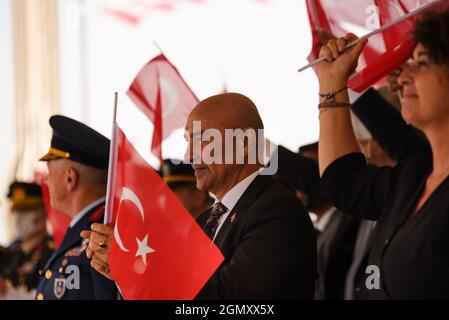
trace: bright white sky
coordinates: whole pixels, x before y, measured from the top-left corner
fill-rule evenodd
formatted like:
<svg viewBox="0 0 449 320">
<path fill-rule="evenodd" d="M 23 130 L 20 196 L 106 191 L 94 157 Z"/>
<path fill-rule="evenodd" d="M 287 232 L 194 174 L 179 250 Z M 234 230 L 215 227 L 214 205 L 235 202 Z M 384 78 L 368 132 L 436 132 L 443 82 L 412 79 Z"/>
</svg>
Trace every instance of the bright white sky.
<svg viewBox="0 0 449 320">
<path fill-rule="evenodd" d="M 283 144 L 292 149 L 317 139 L 318 135 L 317 98 L 317 82 L 312 69 L 299 74 L 295 70 L 305 63 L 311 47 L 311 38 L 308 19 L 304 1 L 290 0 L 205 0 L 199 4 L 181 0 L 175 10 L 167 12 L 158 11 L 148 14 L 146 20 L 135 27 L 102 12 L 106 4 L 126 8 L 122 1 L 89 0 L 81 11 L 87 18 L 87 69 L 88 105 L 84 113 L 74 110 L 75 93 L 72 85 L 66 86 L 64 107 L 68 114 L 73 113 L 109 136 L 111 123 L 113 92 L 124 93 L 139 70 L 146 62 L 159 53 L 153 43 L 155 41 L 175 66 L 196 94 L 201 99 L 222 91 L 224 83 L 229 91 L 240 92 L 250 97 L 258 107 L 265 124 L 266 134 L 272 141 Z M 151 139 L 150 124 L 123 93 L 120 98 L 118 121 L 137 148 L 150 163 L 154 163 L 148 151 Z M 163 147 L 164 157 L 181 157 L 184 151 L 182 132 L 177 132 Z M 73 33 L 70 16 L 74 10 L 69 6 L 63 9 L 62 27 Z M 72 54 L 63 48 L 73 45 L 73 37 L 62 41 L 62 48 L 66 58 Z M 63 79 L 70 79 L 70 68 L 66 69 L 67 75 Z"/>
</svg>

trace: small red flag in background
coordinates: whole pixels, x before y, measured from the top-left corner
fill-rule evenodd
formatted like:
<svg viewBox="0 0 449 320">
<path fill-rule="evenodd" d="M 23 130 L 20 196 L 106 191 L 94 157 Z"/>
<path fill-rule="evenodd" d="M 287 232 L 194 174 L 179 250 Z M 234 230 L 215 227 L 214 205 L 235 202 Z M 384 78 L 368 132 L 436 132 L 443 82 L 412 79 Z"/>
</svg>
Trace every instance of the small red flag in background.
<svg viewBox="0 0 449 320">
<path fill-rule="evenodd" d="M 180 5 L 191 4 L 203 4 L 207 0 L 121 0 L 117 1 L 117 0 L 104 6 L 102 11 L 106 14 L 114 17 L 124 23 L 131 25 L 137 25 L 149 18 L 152 14 L 172 12 L 176 10 Z"/>
<path fill-rule="evenodd" d="M 62 241 L 65 235 L 66 231 L 69 226 L 71 219 L 68 215 L 54 209 L 51 205 L 49 190 L 48 186 L 46 182 L 47 175 L 42 172 L 34 172 L 34 180 L 36 183 L 41 185 L 42 194 L 44 202 L 47 219 L 50 224 L 53 238 L 56 247 L 58 247 Z"/>
<path fill-rule="evenodd" d="M 114 240 L 111 249 L 110 262 L 111 272 L 125 299 L 162 299 L 173 300 L 194 298 L 224 259 L 220 251 L 211 241 L 156 172 L 142 159 L 121 130 L 117 127 L 116 135 L 117 153 L 117 161 L 112 168 L 115 178 L 113 189 L 113 203 L 108 207 L 113 208 Z"/>
<path fill-rule="evenodd" d="M 59 246 L 63 239 L 71 221 L 71 218 L 67 215 L 55 209 L 51 206 L 50 197 L 48 186 L 44 181 L 41 187 L 48 220 L 51 226 L 53 239 L 57 248 Z"/>
<path fill-rule="evenodd" d="M 128 94 L 131 99 L 147 116 L 152 122 L 154 127 L 151 150 L 159 159 L 162 163 L 162 155 L 161 144 L 175 130 L 184 127 L 189 114 L 199 101 L 192 91 L 185 82 L 177 70 L 167 59 L 162 53 L 154 58 L 146 64 L 138 74 L 128 90 Z"/>
<path fill-rule="evenodd" d="M 107 4 L 103 6 L 102 10 L 105 14 L 113 17 L 119 21 L 132 26 L 138 25 L 148 20 L 152 15 L 160 13 L 166 14 L 171 12 L 175 12 L 179 7 L 183 7 L 187 5 L 195 5 L 193 6 L 205 5 L 213 1 L 203 0 L 114 0 L 116 1 L 110 0 Z M 254 2 L 261 5 L 268 5 L 272 0 L 248 0 L 248 2 Z"/>
<path fill-rule="evenodd" d="M 361 30 L 362 34 L 357 35 L 362 36 L 371 31 L 396 20 L 421 6 L 432 2 L 434 0 L 347 0 L 343 1 L 325 0 L 306 0 L 313 39 L 313 48 L 308 60 L 314 60 L 318 57 L 319 49 L 325 40 L 329 40 L 331 35 L 341 37 L 355 29 Z M 361 92 L 378 81 L 401 64 L 405 62 L 414 48 L 415 42 L 411 33 L 416 17 L 413 17 L 397 24 L 371 37 L 362 54 L 356 74 L 350 80 L 347 86 L 356 91 Z M 441 5 L 431 7 L 437 9 Z"/>
</svg>

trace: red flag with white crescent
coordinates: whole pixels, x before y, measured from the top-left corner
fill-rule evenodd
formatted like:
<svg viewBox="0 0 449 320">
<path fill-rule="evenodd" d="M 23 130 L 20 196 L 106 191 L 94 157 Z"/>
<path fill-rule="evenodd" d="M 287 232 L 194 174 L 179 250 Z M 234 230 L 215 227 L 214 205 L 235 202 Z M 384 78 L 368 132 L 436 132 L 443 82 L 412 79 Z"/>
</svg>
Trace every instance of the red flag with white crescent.
<svg viewBox="0 0 449 320">
<path fill-rule="evenodd" d="M 165 299 L 170 300 L 193 299 L 222 262 L 224 258 L 220 251 L 211 241 L 156 172 L 137 152 L 121 130 L 117 127 L 116 137 L 117 149 L 117 159 L 112 169 L 115 177 L 112 201 L 114 228 L 114 240 L 111 248 L 110 265 L 112 274 L 125 299 Z"/>
<path fill-rule="evenodd" d="M 407 14 L 413 12 L 419 12 L 419 8 L 426 5 L 430 5 L 435 0 L 347 0 L 343 1 L 325 0 L 306 0 L 313 39 L 313 48 L 308 60 L 315 60 L 318 56 L 320 47 L 333 37 L 341 37 L 350 32 L 354 33 L 360 37 L 400 19 Z M 412 32 L 414 23 L 418 15 L 412 15 L 410 18 L 396 24 L 370 37 L 368 43 L 363 52 L 356 72 L 350 80 L 348 86 L 359 93 L 379 81 L 387 74 L 406 61 L 415 46 L 415 42 Z M 438 10 L 447 7 L 448 1 L 444 0 L 429 7 L 429 9 Z"/>
<path fill-rule="evenodd" d="M 150 120 L 154 126 L 153 136 L 151 149 L 154 154 L 162 161 L 161 143 L 175 130 L 184 127 L 189 114 L 199 101 L 195 95 L 183 79 L 176 68 L 171 64 L 163 54 L 161 54 L 149 61 L 140 71 L 132 83 L 127 93 L 131 99 Z"/>
</svg>

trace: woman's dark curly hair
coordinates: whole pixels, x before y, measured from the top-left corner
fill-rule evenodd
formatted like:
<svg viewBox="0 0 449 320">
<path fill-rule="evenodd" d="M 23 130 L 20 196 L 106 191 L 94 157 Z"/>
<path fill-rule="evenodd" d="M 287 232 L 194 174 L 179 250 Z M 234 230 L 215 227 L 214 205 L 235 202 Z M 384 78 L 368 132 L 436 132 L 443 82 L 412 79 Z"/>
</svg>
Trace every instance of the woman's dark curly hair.
<svg viewBox="0 0 449 320">
<path fill-rule="evenodd" d="M 423 15 L 416 23 L 413 33 L 416 39 L 417 43 L 420 43 L 429 50 L 430 59 L 435 63 L 440 64 L 440 63 L 449 65 L 449 9 L 441 12 L 430 12 Z"/>
</svg>

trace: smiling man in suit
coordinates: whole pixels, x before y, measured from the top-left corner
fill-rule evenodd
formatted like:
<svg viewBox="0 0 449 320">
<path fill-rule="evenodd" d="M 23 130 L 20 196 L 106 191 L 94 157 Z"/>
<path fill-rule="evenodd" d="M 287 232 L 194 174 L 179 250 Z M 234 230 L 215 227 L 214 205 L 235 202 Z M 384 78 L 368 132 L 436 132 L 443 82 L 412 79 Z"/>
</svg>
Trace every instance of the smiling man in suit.
<svg viewBox="0 0 449 320">
<path fill-rule="evenodd" d="M 42 157 L 40 161 L 47 161 L 49 174 L 47 181 L 49 188 L 52 207 L 72 217 L 70 225 L 59 247 L 47 263 L 41 273 L 41 277 L 36 296 L 37 300 L 46 300 L 61 299 L 68 300 L 113 299 L 116 295 L 115 283 L 105 278 L 91 267 L 85 251 L 88 245 L 80 236 L 81 230 L 89 229 L 92 222 L 101 222 L 103 216 L 107 181 L 107 172 L 109 156 L 109 140 L 91 128 L 75 120 L 62 116 L 52 116 L 49 123 L 53 129 L 53 135 L 48 153 Z"/>
<path fill-rule="evenodd" d="M 271 175 L 266 174 L 272 170 L 264 170 L 258 155 L 263 153 L 263 124 L 256 107 L 251 100 L 241 94 L 227 93 L 208 98 L 199 103 L 189 115 L 185 129 L 188 146 L 186 157 L 195 170 L 196 184 L 198 189 L 212 193 L 216 199 L 213 207 L 199 216 L 197 221 L 204 231 L 219 248 L 225 259 L 220 266 L 198 294 L 196 299 L 313 299 L 316 276 L 316 235 L 306 209 L 293 192 L 285 188 Z M 101 249 L 96 246 L 88 246 L 88 256 L 93 256 L 93 265 L 99 272 L 112 279 L 108 265 L 109 257 L 108 250 Z M 84 234 L 94 243 L 111 239 L 113 231 L 111 226 L 94 224 L 91 232 Z"/>
<path fill-rule="evenodd" d="M 226 259 L 199 293 L 196 299 L 313 299 L 316 276 L 316 241 L 314 229 L 305 208 L 293 193 L 285 188 L 275 180 L 273 176 L 264 174 L 259 154 L 263 154 L 263 124 L 256 107 L 250 99 L 238 93 L 228 93 L 214 96 L 200 102 L 190 114 L 186 125 L 189 147 L 186 154 L 195 171 L 198 189 L 209 191 L 217 198 L 212 208 L 201 215 L 197 221 L 222 252 Z M 205 136 L 210 129 L 221 132 L 222 150 L 211 148 Z M 229 139 L 229 132 L 238 132 L 233 140 Z M 201 136 L 201 143 L 195 147 Z M 221 160 L 217 153 L 222 155 Z M 217 142 L 215 137 L 213 143 Z"/>
</svg>

